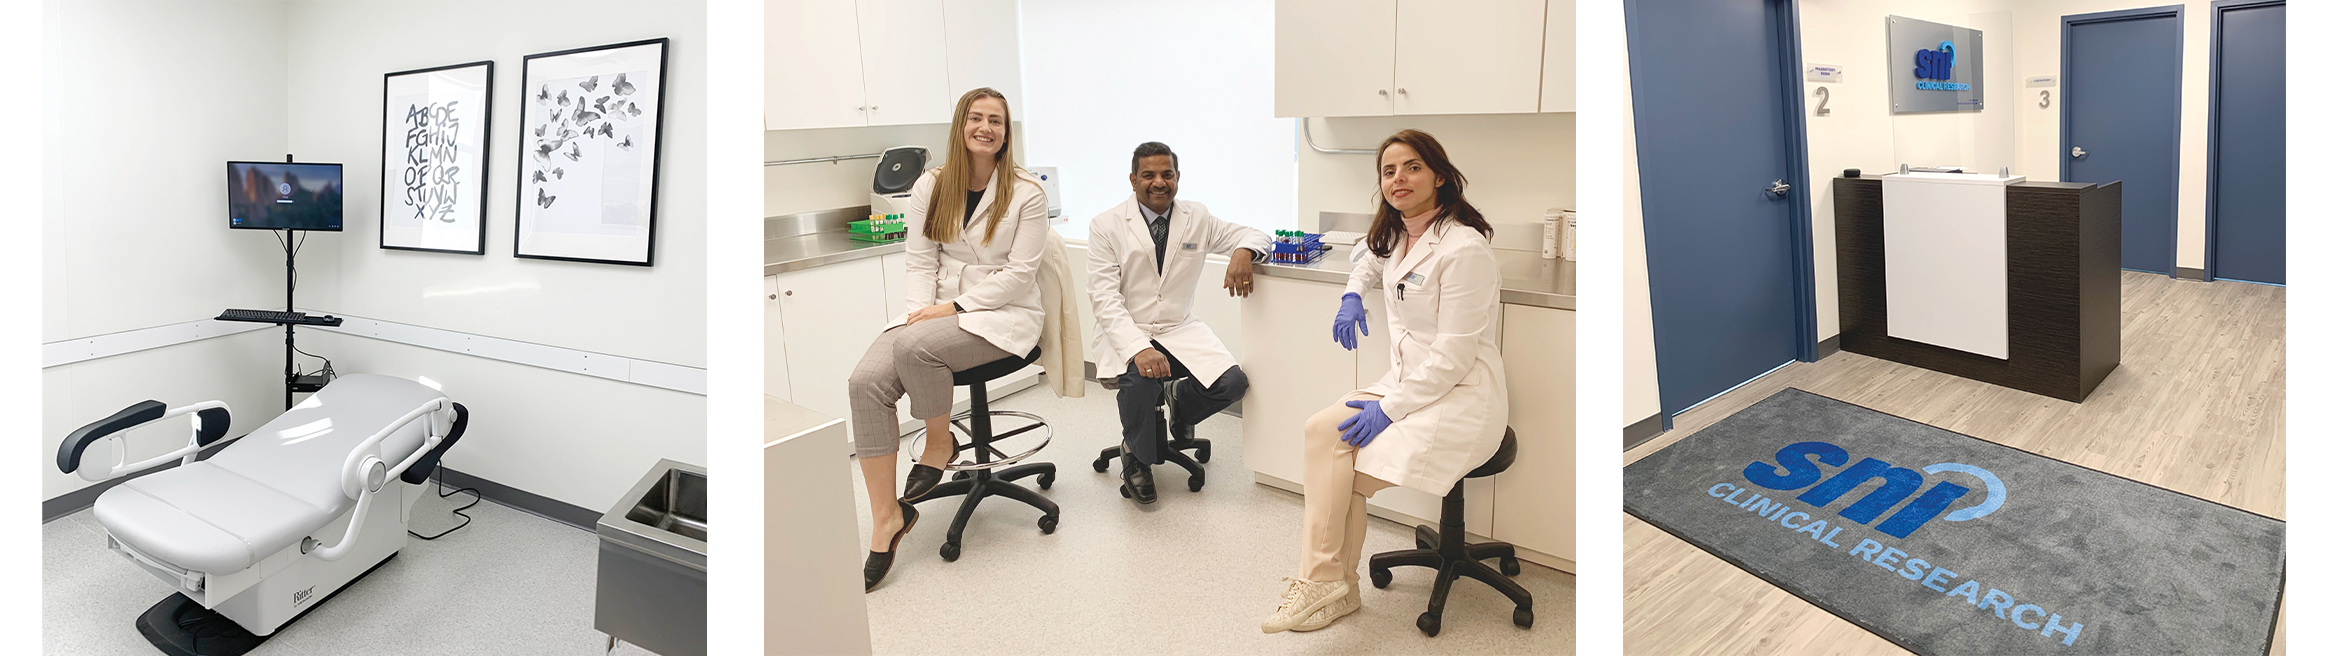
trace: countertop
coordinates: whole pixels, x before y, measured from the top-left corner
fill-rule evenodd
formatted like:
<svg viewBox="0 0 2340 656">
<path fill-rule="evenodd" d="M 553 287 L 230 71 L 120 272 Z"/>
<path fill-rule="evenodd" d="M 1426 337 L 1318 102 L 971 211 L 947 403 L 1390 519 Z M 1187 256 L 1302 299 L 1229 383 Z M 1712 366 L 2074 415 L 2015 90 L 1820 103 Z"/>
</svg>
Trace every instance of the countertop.
<svg viewBox="0 0 2340 656">
<path fill-rule="evenodd" d="M 770 276 L 827 265 L 904 252 L 905 243 L 871 243 L 851 240 L 843 222 L 867 215 L 867 206 L 814 213 L 767 218 L 764 248 L 764 275 Z M 1535 251 L 1495 248 L 1502 277 L 1500 302 L 1574 311 L 1577 263 L 1559 259 L 1545 260 Z M 1311 265 L 1270 264 L 1255 269 L 1264 275 L 1344 285 L 1350 268 L 1349 254 L 1353 246 L 1337 246 L 1322 259 Z"/>
<path fill-rule="evenodd" d="M 834 419 L 770 395 L 764 395 L 765 443 L 769 445 L 835 421 Z"/>
<path fill-rule="evenodd" d="M 878 243 L 853 241 L 846 230 L 837 230 L 764 240 L 764 275 L 769 276 L 831 264 L 904 252 L 907 248 L 904 242 Z"/>
<path fill-rule="evenodd" d="M 1573 311 L 1578 263 L 1561 259 L 1543 260 L 1539 252 L 1504 249 L 1494 249 L 1502 276 L 1500 302 Z M 1349 258 L 1354 246 L 1337 245 L 1318 262 L 1307 265 L 1269 263 L 1254 269 L 1260 274 L 1341 285 L 1346 283 L 1352 266 Z"/>
</svg>

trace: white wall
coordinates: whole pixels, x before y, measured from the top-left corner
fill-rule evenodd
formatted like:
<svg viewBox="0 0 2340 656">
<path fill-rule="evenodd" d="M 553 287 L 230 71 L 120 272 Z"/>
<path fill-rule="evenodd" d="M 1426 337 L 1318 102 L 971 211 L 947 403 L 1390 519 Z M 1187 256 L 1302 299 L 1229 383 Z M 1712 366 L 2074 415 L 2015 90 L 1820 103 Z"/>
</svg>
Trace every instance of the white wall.
<svg viewBox="0 0 2340 656">
<path fill-rule="evenodd" d="M 1173 11 L 1162 3 L 1137 0 L 1023 0 L 1021 29 L 1025 106 L 1018 116 L 1027 125 L 1024 164 L 1059 168 L 1066 237 L 1085 238 L 1089 219 L 1129 198 L 1129 154 L 1147 140 L 1165 143 L 1180 155 L 1181 197 L 1206 203 L 1218 217 L 1268 230 L 1293 228 L 1293 124 L 1273 117 L 1274 4 L 1255 0 L 1201 0 L 1178 3 Z"/>
<path fill-rule="evenodd" d="M 1540 222 L 1546 209 L 1575 207 L 1575 113 L 1543 113 L 1335 118 L 1312 119 L 1315 143 L 1323 148 L 1376 150 L 1385 138 L 1403 128 L 1419 129 L 1436 137 L 1468 181 L 1466 196 L 1503 235 L 1506 224 L 1541 235 Z M 1374 210 L 1372 195 L 1378 188 L 1375 157 L 1369 154 L 1324 154 L 1302 145 L 1300 150 L 1298 228 L 1316 229 L 1319 211 L 1366 213 Z"/>
<path fill-rule="evenodd" d="M 268 232 L 229 230 L 225 224 L 225 161 L 280 159 L 285 151 L 287 45 L 283 3 L 75 2 L 47 5 L 44 41 L 42 342 L 60 341 L 209 317 L 226 307 L 271 308 L 283 306 L 282 252 Z M 83 488 L 85 481 L 57 471 L 49 457 L 70 430 L 149 398 L 174 405 L 217 399 L 230 403 L 235 431 L 248 431 L 281 411 L 281 332 L 258 331 L 190 345 L 44 369 L 42 376 L 42 421 L 36 449 L 42 456 L 44 500 Z M 143 431 L 133 458 L 164 453 L 184 443 L 183 423 Z M 327 284 L 311 278 L 308 299 Z"/>
<path fill-rule="evenodd" d="M 869 197 L 878 158 L 763 167 L 764 217 L 868 205 Z M 909 125 L 820 129 L 776 130 L 764 132 L 764 161 L 779 161 L 877 153 L 894 146 L 919 146 L 928 149 L 928 168 L 942 166 L 949 145 L 948 124 Z M 1017 119 L 1011 126 L 1013 149 L 1020 164 L 1033 166 L 1026 156 L 1021 105 L 1010 105 L 1011 113 Z"/>
<path fill-rule="evenodd" d="M 343 161 L 350 189 L 345 233 L 333 238 L 342 255 L 340 299 L 302 299 L 346 314 L 699 367 L 705 367 L 706 98 L 704 4 L 697 1 L 564 2 L 556 12 L 543 2 L 514 0 L 499 2 L 297 2 L 289 7 L 289 70 L 289 143 L 304 160 Z M 512 258 L 524 54 L 669 36 L 654 268 Z M 497 61 L 487 183 L 486 257 L 379 249 L 380 116 L 383 73 L 484 59 Z"/>
<path fill-rule="evenodd" d="M 224 160 L 281 158 L 345 163 L 347 232 L 314 234 L 300 255 L 302 308 L 702 368 L 706 366 L 705 13 L 701 1 L 564 3 L 554 12 L 543 2 L 120 2 L 58 3 L 49 23 L 48 160 L 44 342 L 137 329 L 213 316 L 221 307 L 281 307 L 282 253 L 269 235 L 224 228 Z M 671 37 L 659 201 L 657 267 L 647 268 L 516 259 L 510 256 L 522 55 L 653 37 Z M 334 358 L 336 370 L 430 378 L 474 411 L 473 431 L 445 458 L 448 466 L 590 510 L 606 508 L 660 457 L 705 464 L 705 397 L 323 331 L 303 331 L 302 348 Z M 381 89 L 383 73 L 485 59 L 498 63 L 488 179 L 487 256 L 381 251 L 378 240 Z M 146 397 L 176 404 L 220 397 L 235 408 L 235 431 L 248 431 L 281 411 L 279 332 L 256 331 L 45 369 L 42 451 L 71 429 Z M 83 487 L 79 480 L 54 473 L 43 487 L 46 499 Z"/>
<path fill-rule="evenodd" d="M 1647 270 L 1647 256 L 1632 105 L 1630 65 L 1624 65 L 1623 47 L 1620 43 L 1621 84 L 1619 97 L 1623 106 L 1622 165 L 1620 176 L 1623 182 L 1622 214 L 1624 253 L 1622 258 L 1624 286 L 1621 366 L 1622 376 L 1623 426 L 1629 426 L 1659 413 L 1662 409 L 1657 381 L 1651 299 Z"/>
<path fill-rule="evenodd" d="M 1846 67 L 1845 81 L 1836 83 L 1805 82 L 1808 177 L 1812 213 L 1817 339 L 1825 340 L 1838 334 L 1839 315 L 1832 183 L 1848 167 L 1874 173 L 1894 171 L 1904 161 L 1914 166 L 1963 165 L 1994 173 L 2003 164 L 2019 175 L 2025 172 L 2015 149 L 2021 129 L 2017 119 L 2023 107 L 2014 38 L 2010 34 L 2006 0 L 1809 0 L 1799 3 L 1803 56 L 1806 66 L 1823 63 Z M 1891 111 L 1889 67 L 1903 62 L 1888 52 L 1887 15 L 1902 16 L 1984 31 L 1985 107 L 1980 111 L 1896 115 Z M 1822 87 L 1830 89 L 1829 116 L 1816 116 L 1818 102 L 1813 90 Z"/>
<path fill-rule="evenodd" d="M 515 0 L 499 2 L 297 2 L 288 7 L 288 75 L 288 143 L 306 160 L 343 161 L 350 186 L 345 234 L 339 235 L 338 297 L 302 302 L 343 314 L 702 368 L 707 366 L 706 221 L 706 21 L 703 1 L 566 2 L 559 4 Z M 512 258 L 524 55 L 659 37 L 669 38 L 658 198 L 654 268 Z M 368 339 L 335 335 L 318 339 L 341 371 L 429 377 L 473 411 L 473 432 L 444 461 L 452 468 L 588 509 L 606 509 L 661 457 L 706 464 L 705 397 Z M 384 73 L 484 59 L 497 61 L 488 173 L 485 257 L 378 249 L 382 77 Z"/>
</svg>

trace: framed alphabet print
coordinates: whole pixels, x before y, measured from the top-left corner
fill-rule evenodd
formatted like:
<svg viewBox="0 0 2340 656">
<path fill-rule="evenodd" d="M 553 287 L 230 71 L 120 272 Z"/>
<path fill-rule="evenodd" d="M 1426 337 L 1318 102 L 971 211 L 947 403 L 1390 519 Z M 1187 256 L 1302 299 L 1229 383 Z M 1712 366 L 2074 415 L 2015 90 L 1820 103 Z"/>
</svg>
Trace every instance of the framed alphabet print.
<svg viewBox="0 0 2340 656">
<path fill-rule="evenodd" d="M 482 61 L 386 74 L 384 81 L 380 247 L 386 249 L 429 251 L 479 255 L 485 252 L 483 221 L 486 204 L 486 169 L 494 62 Z"/>
</svg>

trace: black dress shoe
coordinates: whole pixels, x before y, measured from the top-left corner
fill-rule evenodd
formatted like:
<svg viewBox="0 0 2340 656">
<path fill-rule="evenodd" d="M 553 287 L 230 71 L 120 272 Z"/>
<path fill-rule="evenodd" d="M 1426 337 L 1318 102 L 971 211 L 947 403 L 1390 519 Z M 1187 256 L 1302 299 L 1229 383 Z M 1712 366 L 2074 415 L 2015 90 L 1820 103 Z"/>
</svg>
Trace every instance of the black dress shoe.
<svg viewBox="0 0 2340 656">
<path fill-rule="evenodd" d="M 943 477 L 943 470 L 921 464 L 914 464 L 905 481 L 905 492 L 901 499 L 914 503 L 922 500 L 938 486 Z"/>
<path fill-rule="evenodd" d="M 1124 496 L 1133 498 L 1138 504 L 1153 504 L 1157 499 L 1156 490 L 1149 466 L 1130 456 L 1125 456 L 1123 460 L 1122 479 Z"/>
<path fill-rule="evenodd" d="M 919 514 L 908 502 L 898 501 L 898 506 L 903 514 L 904 522 L 902 526 L 890 540 L 888 552 L 870 552 L 865 563 L 865 592 L 873 589 L 887 574 L 901 540 L 918 521 Z"/>
</svg>

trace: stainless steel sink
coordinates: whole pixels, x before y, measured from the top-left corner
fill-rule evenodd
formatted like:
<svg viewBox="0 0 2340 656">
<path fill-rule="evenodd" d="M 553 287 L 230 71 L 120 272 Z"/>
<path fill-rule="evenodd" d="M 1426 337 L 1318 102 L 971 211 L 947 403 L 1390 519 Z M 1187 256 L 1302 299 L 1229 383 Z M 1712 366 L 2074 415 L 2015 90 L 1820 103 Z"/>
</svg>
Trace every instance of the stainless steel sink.
<svg viewBox="0 0 2340 656">
<path fill-rule="evenodd" d="M 600 540 L 596 597 L 595 627 L 613 640 L 621 640 L 666 656 L 694 656 L 706 653 L 707 476 L 704 468 L 662 459 L 596 523 L 596 532 Z"/>
</svg>

